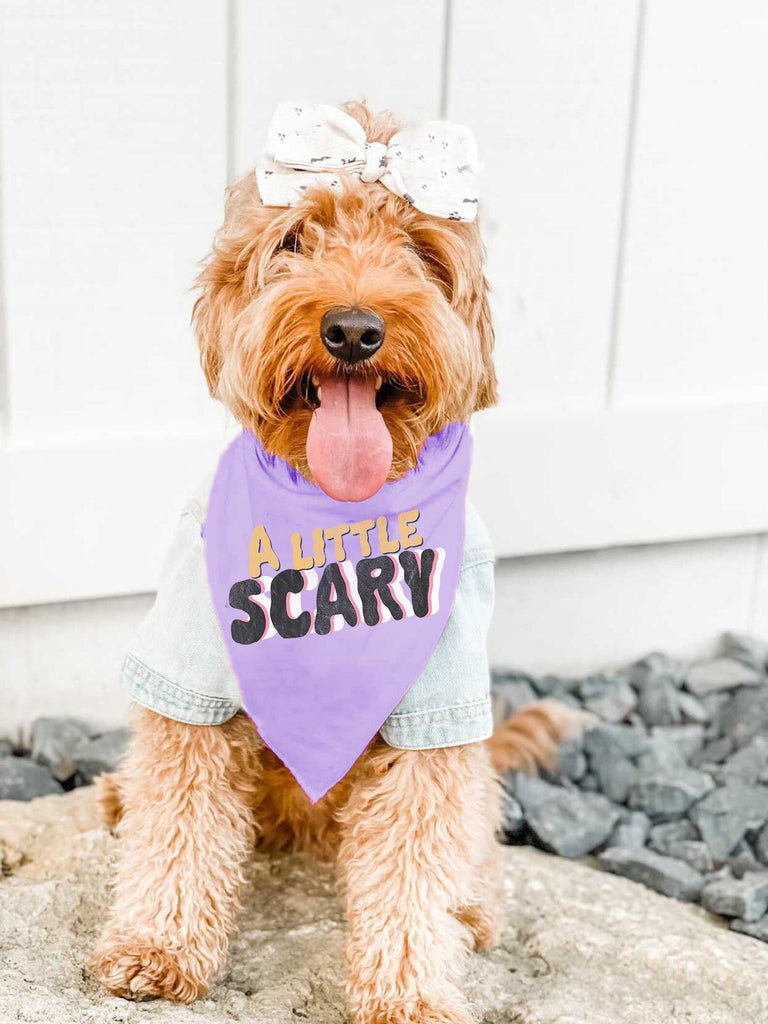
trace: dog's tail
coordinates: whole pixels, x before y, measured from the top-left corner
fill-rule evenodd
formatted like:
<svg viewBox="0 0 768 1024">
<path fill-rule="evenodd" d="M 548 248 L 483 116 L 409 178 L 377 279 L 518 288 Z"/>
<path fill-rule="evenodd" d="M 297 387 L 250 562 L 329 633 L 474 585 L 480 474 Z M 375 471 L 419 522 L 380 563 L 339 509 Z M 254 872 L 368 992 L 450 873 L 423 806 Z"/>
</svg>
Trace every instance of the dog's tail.
<svg viewBox="0 0 768 1024">
<path fill-rule="evenodd" d="M 520 770 L 531 773 L 541 767 L 552 768 L 557 764 L 560 743 L 564 740 L 580 735 L 592 720 L 592 716 L 553 699 L 543 699 L 522 707 L 497 726 L 487 742 L 490 751 L 492 766 L 497 773 L 502 774 L 510 770 Z"/>
</svg>

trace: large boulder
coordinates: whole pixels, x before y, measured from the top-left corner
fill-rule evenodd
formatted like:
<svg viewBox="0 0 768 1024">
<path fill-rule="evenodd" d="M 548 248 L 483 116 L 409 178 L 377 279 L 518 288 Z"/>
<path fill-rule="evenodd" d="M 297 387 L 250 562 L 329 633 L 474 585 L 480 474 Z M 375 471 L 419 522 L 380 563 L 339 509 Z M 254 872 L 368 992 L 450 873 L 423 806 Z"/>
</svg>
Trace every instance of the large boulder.
<svg viewBox="0 0 768 1024">
<path fill-rule="evenodd" d="M 296 1024 L 297 1020 L 336 1024 L 347 1020 L 343 983 L 343 916 L 331 868 L 303 857 L 253 858 L 239 933 L 233 941 L 227 966 L 208 997 L 188 1007 L 156 1002 L 135 1004 L 106 995 L 83 968 L 106 914 L 109 876 L 120 842 L 96 825 L 90 790 L 78 790 L 70 794 L 23 803 L 0 803 L 0 844 L 17 853 L 10 875 L 0 882 L 0 1021 L 24 1021 L 28 1024 L 116 1024 L 236 1024 Z M 697 907 L 680 904 L 624 879 L 523 846 L 504 850 L 506 924 L 499 949 L 469 959 L 466 990 L 478 1019 L 497 1024 L 653 1024 L 680 1019 L 701 1024 L 738 1024 L 768 1020 L 768 945 L 728 929 Z M 763 922 L 733 924 L 757 932 Z"/>
</svg>

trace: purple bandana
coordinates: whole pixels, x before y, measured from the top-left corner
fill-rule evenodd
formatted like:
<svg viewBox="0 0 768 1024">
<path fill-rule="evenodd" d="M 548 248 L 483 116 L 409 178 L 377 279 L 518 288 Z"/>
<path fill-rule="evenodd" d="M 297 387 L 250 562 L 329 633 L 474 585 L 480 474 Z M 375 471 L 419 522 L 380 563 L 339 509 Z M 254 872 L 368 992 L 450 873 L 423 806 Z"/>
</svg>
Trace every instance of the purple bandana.
<svg viewBox="0 0 768 1024">
<path fill-rule="evenodd" d="M 464 545 L 465 503 L 471 455 L 471 438 L 465 424 L 454 424 L 425 442 L 417 469 L 384 486 L 373 497 L 357 502 L 336 501 L 277 458 L 267 455 L 253 434 L 243 430 L 221 457 L 211 491 L 203 531 L 209 587 L 246 710 L 266 744 L 279 756 L 314 802 L 343 777 L 424 669 L 448 621 L 457 587 Z"/>
</svg>

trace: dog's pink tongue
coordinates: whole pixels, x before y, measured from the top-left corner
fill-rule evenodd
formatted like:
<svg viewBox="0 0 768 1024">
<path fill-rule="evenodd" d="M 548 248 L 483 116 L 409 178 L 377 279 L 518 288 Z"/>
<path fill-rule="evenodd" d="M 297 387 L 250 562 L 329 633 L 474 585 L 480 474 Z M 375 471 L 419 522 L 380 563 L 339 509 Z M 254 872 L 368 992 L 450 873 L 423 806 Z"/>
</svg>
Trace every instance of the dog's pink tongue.
<svg viewBox="0 0 768 1024">
<path fill-rule="evenodd" d="M 385 481 L 391 467 L 393 447 L 392 440 L 383 418 L 376 406 L 376 390 L 374 380 L 356 377 L 330 376 L 321 383 L 321 404 L 314 412 L 309 429 L 306 448 L 309 466 L 318 485 L 333 499 L 347 501 L 361 501 L 375 494 Z"/>
</svg>

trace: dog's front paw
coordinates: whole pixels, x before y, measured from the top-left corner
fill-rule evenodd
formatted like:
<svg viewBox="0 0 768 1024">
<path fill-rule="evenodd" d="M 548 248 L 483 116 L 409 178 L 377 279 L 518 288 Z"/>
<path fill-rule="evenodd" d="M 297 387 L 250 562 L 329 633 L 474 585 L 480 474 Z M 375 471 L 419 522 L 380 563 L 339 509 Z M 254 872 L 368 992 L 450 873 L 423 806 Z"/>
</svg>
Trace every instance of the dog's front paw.
<svg viewBox="0 0 768 1024">
<path fill-rule="evenodd" d="M 354 1024 L 476 1024 L 474 1019 L 463 999 L 452 1003 L 420 999 L 413 1002 L 401 1003 L 392 1003 L 384 1001 L 377 1001 L 369 1003 L 354 1014 Z"/>
<path fill-rule="evenodd" d="M 160 997 L 174 1002 L 187 1003 L 205 994 L 209 986 L 211 970 L 200 957 L 185 951 L 164 949 L 151 942 L 129 937 L 119 937 L 102 943 L 91 958 L 89 965 L 91 971 L 111 993 L 127 999 L 139 1000 Z"/>
</svg>

